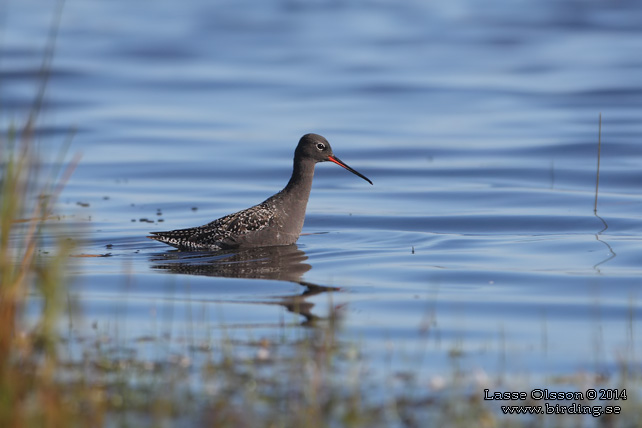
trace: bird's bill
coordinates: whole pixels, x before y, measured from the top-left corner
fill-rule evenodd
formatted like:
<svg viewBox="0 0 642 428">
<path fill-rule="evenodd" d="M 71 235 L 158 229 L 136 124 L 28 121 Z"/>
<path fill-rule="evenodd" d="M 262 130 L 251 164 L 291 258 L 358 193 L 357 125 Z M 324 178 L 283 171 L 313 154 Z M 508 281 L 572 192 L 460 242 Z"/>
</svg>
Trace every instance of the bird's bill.
<svg viewBox="0 0 642 428">
<path fill-rule="evenodd" d="M 363 179 L 373 185 L 372 181 L 346 164 L 334 155 L 329 155 L 328 160 L 342 167 Z"/>
</svg>

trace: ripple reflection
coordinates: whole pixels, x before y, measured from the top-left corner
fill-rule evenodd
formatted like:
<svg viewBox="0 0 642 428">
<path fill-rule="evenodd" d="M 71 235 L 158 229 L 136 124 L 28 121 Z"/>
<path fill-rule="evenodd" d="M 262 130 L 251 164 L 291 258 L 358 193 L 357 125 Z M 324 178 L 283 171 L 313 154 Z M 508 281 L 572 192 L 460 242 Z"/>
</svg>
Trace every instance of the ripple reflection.
<svg viewBox="0 0 642 428">
<path fill-rule="evenodd" d="M 309 297 L 332 291 L 339 291 L 339 288 L 315 284 L 302 280 L 303 275 L 311 269 L 311 265 L 304 263 L 309 257 L 294 244 L 287 246 L 263 247 L 237 250 L 231 250 L 215 252 L 188 252 L 173 250 L 162 253 L 155 254 L 150 258 L 152 269 L 166 270 L 168 273 L 231 278 L 274 280 L 292 282 L 304 287 L 303 293 L 277 297 L 272 301 L 268 303 L 283 306 L 290 312 L 301 315 L 305 318 L 303 325 L 310 325 L 323 318 L 311 313 L 315 304 L 307 301 Z M 261 300 L 260 304 L 267 304 Z"/>
</svg>

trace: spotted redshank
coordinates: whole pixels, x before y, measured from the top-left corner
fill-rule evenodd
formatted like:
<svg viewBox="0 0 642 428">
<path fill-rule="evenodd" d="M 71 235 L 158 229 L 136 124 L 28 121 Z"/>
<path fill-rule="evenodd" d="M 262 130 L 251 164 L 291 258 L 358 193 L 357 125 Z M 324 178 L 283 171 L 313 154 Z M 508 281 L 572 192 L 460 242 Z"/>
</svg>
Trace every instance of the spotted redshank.
<svg viewBox="0 0 642 428">
<path fill-rule="evenodd" d="M 198 227 L 161 232 L 152 232 L 150 238 L 184 250 L 216 250 L 232 248 L 289 245 L 295 243 L 299 237 L 303 226 L 306 208 L 311 188 L 316 163 L 330 161 L 344 168 L 372 184 L 368 178 L 350 167 L 334 155 L 331 146 L 325 138 L 316 134 L 306 134 L 300 140 L 295 150 L 292 176 L 285 188 L 258 205 L 223 217 Z"/>
</svg>

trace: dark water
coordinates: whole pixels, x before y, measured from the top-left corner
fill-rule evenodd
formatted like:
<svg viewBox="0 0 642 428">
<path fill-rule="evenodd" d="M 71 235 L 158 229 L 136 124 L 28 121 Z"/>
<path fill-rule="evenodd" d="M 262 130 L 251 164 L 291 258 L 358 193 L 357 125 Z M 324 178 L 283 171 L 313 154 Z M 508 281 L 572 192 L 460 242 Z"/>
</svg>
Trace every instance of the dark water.
<svg viewBox="0 0 642 428">
<path fill-rule="evenodd" d="M 388 2 L 384 1 L 177 2 L 69 1 L 65 2 L 40 131 L 44 150 L 57 148 L 72 128 L 76 130 L 70 152 L 82 152 L 82 160 L 60 199 L 59 209 L 74 225 L 69 234 L 91 238 L 77 253 L 112 256 L 80 259 L 74 267 L 73 291 L 85 315 L 75 328 L 89 331 L 92 323 L 126 341 L 171 330 L 176 337 L 188 333 L 196 342 L 226 334 L 267 338 L 283 334 L 282 323 L 296 326 L 284 333 L 294 335 L 336 310 L 343 318 L 342 340 L 360 344 L 376 375 L 397 371 L 412 372 L 428 383 L 457 367 L 467 373 L 542 376 L 583 372 L 615 373 L 620 363 L 639 365 L 642 204 L 642 5 L 635 1 Z M 297 139 L 309 131 L 327 136 L 338 156 L 374 181 L 373 187 L 332 164 L 318 165 L 303 234 L 295 247 L 217 254 L 182 254 L 144 237 L 151 231 L 195 226 L 261 201 L 286 185 Z M 0 74 L 2 126 L 25 113 L 33 100 L 53 9 L 40 1 L 2 3 Z M 599 113 L 603 118 L 598 217 L 594 213 Z"/>
</svg>

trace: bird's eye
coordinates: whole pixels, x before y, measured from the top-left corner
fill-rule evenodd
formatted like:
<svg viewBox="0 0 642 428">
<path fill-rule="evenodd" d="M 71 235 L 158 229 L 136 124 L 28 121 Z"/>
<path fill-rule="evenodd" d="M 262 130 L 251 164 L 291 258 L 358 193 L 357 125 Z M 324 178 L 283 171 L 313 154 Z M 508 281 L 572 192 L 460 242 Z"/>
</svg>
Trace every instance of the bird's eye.
<svg viewBox="0 0 642 428">
<path fill-rule="evenodd" d="M 321 151 L 325 150 L 326 146 L 322 143 L 317 143 L 317 145 L 316 146 L 319 151 Z"/>
</svg>

